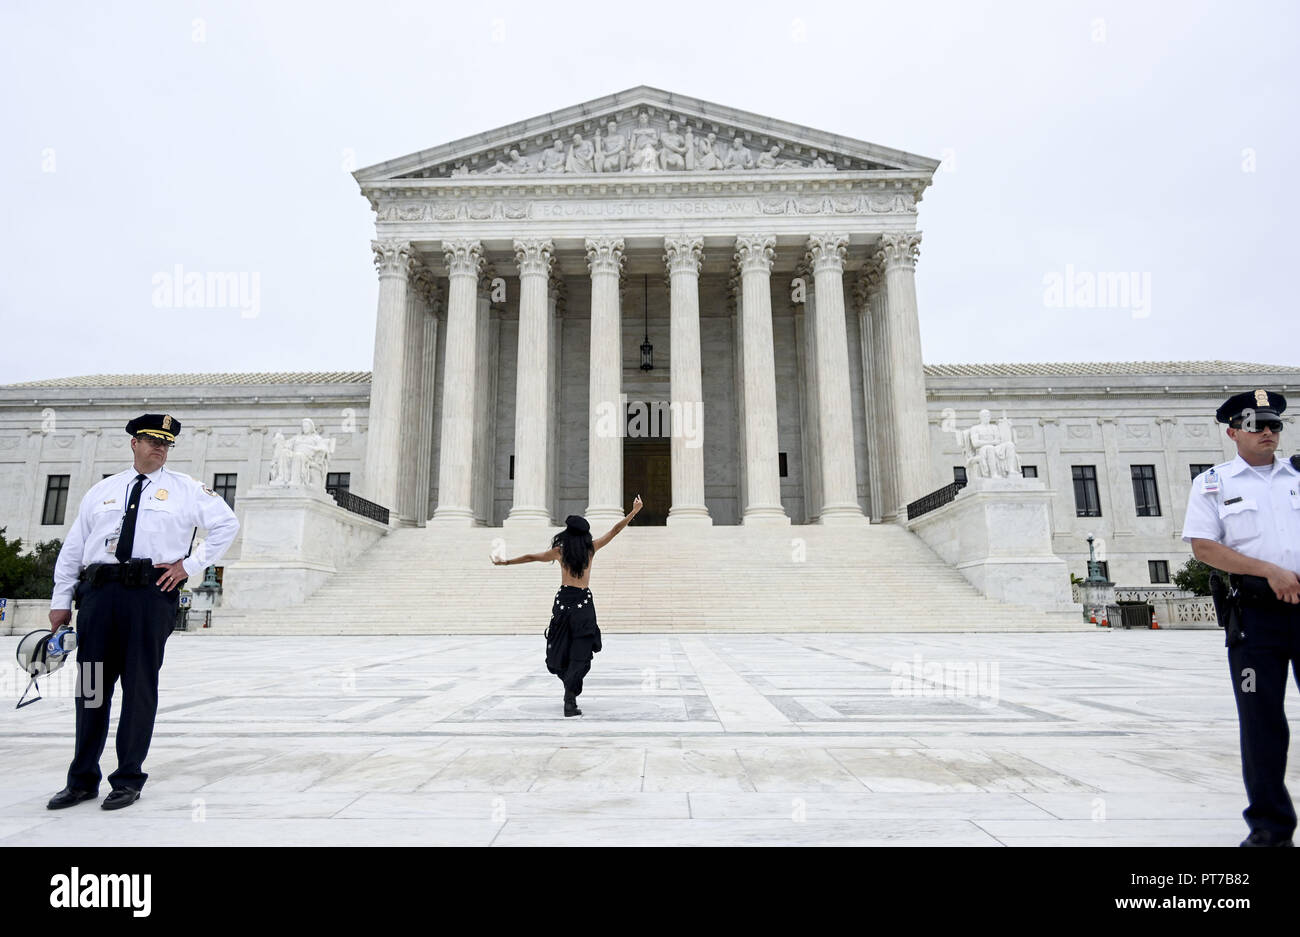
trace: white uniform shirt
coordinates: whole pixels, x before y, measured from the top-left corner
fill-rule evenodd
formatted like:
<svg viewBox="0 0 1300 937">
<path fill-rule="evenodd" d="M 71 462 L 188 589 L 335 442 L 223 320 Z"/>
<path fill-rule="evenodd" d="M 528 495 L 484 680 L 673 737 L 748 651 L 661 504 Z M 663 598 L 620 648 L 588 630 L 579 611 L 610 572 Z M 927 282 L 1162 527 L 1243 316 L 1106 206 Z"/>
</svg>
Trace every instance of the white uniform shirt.
<svg viewBox="0 0 1300 937">
<path fill-rule="evenodd" d="M 182 564 L 188 576 L 193 577 L 220 560 L 239 531 L 239 521 L 224 499 L 188 475 L 170 470 L 165 465 L 147 476 L 142 488 L 131 557 L 152 558 L 155 563 L 171 563 L 186 556 L 197 528 L 207 528 L 208 536 Z M 60 552 L 55 569 L 51 609 L 70 609 L 79 570 L 94 563 L 118 563 L 115 552 L 130 493 L 138 473 L 134 467 L 96 483 L 81 501 L 79 510 Z"/>
<path fill-rule="evenodd" d="M 1287 459 L 1275 457 L 1271 472 L 1265 477 L 1238 455 L 1232 461 L 1218 465 L 1194 478 L 1188 503 L 1182 539 L 1188 542 L 1194 538 L 1208 539 L 1222 544 L 1246 556 L 1276 564 L 1285 569 L 1300 572 L 1300 475 Z"/>
</svg>

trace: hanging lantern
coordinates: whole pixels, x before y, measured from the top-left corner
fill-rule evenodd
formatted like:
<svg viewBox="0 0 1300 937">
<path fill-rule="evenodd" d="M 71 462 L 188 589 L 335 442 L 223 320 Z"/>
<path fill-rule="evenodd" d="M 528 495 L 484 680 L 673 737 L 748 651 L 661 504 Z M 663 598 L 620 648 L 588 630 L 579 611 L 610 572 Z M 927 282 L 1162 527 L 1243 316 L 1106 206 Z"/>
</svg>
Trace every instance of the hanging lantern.
<svg viewBox="0 0 1300 937">
<path fill-rule="evenodd" d="M 645 334 L 641 349 L 641 370 L 646 371 L 653 370 L 653 345 L 649 342 L 648 329 L 648 276 L 643 276 L 643 300 L 645 316 Z"/>
</svg>

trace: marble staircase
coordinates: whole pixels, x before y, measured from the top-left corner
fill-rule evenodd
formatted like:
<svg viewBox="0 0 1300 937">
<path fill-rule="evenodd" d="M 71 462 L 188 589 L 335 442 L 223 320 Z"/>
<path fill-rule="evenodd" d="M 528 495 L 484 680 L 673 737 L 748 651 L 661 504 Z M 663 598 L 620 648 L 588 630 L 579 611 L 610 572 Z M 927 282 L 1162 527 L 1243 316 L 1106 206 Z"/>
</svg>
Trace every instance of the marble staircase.
<svg viewBox="0 0 1300 937">
<path fill-rule="evenodd" d="M 796 526 L 783 528 L 709 527 L 629 527 L 595 558 L 590 582 L 603 632 L 741 632 L 1042 631 L 1092 628 L 1078 615 L 1042 612 L 988 600 L 912 533 L 896 525 Z M 267 611 L 213 610 L 211 634 L 366 634 L 543 633 L 560 579 L 559 565 L 536 563 L 497 567 L 488 558 L 498 539 L 508 557 L 546 549 L 552 527 L 528 535 L 516 529 L 484 528 L 454 530 L 432 527 L 396 529 L 299 606 Z"/>
</svg>

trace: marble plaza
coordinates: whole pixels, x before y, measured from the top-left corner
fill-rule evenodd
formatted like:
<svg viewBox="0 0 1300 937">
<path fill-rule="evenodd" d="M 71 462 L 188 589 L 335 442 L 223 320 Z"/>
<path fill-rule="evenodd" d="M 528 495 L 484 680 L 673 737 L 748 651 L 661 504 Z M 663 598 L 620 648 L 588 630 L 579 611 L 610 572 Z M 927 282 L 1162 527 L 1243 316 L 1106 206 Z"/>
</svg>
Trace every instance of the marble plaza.
<svg viewBox="0 0 1300 937">
<path fill-rule="evenodd" d="M 60 786 L 72 749 L 73 699 L 55 696 L 23 710 L 0 709 L 0 844 L 13 845 L 213 844 L 714 845 L 1235 845 L 1245 833 L 1234 707 L 1217 630 L 1052 634 L 653 634 L 609 636 L 585 687 L 582 719 L 561 718 L 559 686 L 541 665 L 541 638 L 513 636 L 416 636 L 387 639 L 172 636 L 162 674 L 161 705 L 142 800 L 112 814 L 91 803 L 52 813 L 44 803 Z M 0 638 L 0 652 L 11 662 L 16 638 Z"/>
</svg>

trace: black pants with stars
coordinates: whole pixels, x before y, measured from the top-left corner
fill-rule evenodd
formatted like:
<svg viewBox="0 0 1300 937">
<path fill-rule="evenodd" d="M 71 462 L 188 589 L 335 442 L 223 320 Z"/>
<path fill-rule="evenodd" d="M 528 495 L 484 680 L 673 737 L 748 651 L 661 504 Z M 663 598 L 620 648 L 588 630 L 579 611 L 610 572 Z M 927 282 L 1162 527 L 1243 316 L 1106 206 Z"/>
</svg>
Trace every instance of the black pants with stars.
<svg viewBox="0 0 1300 937">
<path fill-rule="evenodd" d="M 573 702 L 582 691 L 584 678 L 590 670 L 593 655 L 603 648 L 591 591 L 572 586 L 562 586 L 556 595 L 552 610 L 552 618 L 548 632 L 558 644 L 554 658 L 557 665 L 553 670 L 563 683 L 565 700 Z"/>
<path fill-rule="evenodd" d="M 1288 666 L 1300 686 L 1300 606 L 1274 601 L 1255 601 L 1242 605 L 1242 625 L 1246 638 L 1230 648 L 1228 654 L 1239 718 L 1243 776 L 1250 806 L 1242 813 L 1252 832 L 1265 831 L 1283 839 L 1292 837 L 1298 818 L 1284 782 L 1289 742 L 1289 729 L 1284 710 Z"/>
<path fill-rule="evenodd" d="M 155 585 L 129 587 L 115 581 L 95 586 L 78 584 L 77 655 L 81 691 L 75 696 L 76 736 L 74 757 L 67 776 L 67 786 L 81 790 L 97 791 L 101 777 L 99 762 L 107 740 L 114 684 L 121 681 L 120 714 L 116 739 L 117 769 L 108 779 L 113 789 L 142 789 L 148 775 L 141 769 L 151 742 L 157 708 L 158 681 L 166 642 L 174 628 L 180 590 L 164 593 Z M 87 690 L 93 688 L 95 696 L 88 696 Z"/>
</svg>

